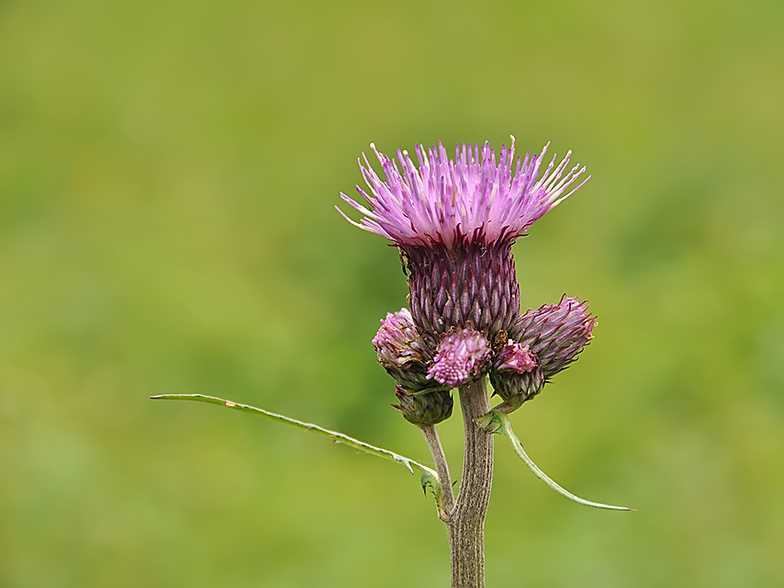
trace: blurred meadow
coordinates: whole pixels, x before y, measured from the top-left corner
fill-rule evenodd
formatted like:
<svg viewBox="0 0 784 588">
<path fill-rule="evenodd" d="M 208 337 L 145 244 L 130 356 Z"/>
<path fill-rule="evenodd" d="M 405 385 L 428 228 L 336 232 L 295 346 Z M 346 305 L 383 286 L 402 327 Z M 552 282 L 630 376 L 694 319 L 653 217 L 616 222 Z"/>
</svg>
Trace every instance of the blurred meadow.
<svg viewBox="0 0 784 588">
<path fill-rule="evenodd" d="M 256 417 L 205 405 L 149 401 L 155 393 L 200 393 L 221 396 L 334 428 L 430 464 L 422 436 L 393 409 L 393 382 L 376 363 L 371 340 L 384 314 L 405 305 L 406 287 L 396 252 L 381 238 L 352 228 L 332 208 L 362 180 L 355 160 L 373 142 L 386 154 L 422 143 L 490 142 L 497 149 L 514 133 L 519 151 L 572 150 L 593 176 L 587 184 L 514 246 L 524 308 L 555 302 L 565 292 L 588 299 L 599 320 L 595 339 L 576 364 L 512 417 L 517 432 L 536 462 L 563 486 L 588 499 L 632 505 L 638 513 L 599 512 L 570 503 L 538 481 L 499 438 L 487 531 L 487 586 L 752 588 L 784 585 L 784 200 L 780 176 L 784 122 L 784 6 L 779 1 L 548 2 L 229 2 L 164 0 L 132 2 L 6 0 L 0 4 L 0 587 L 427 587 L 449 585 L 448 539 L 430 498 L 403 468 Z M 458 415 L 441 426 L 454 477 L 459 477 L 462 430 Z"/>
</svg>

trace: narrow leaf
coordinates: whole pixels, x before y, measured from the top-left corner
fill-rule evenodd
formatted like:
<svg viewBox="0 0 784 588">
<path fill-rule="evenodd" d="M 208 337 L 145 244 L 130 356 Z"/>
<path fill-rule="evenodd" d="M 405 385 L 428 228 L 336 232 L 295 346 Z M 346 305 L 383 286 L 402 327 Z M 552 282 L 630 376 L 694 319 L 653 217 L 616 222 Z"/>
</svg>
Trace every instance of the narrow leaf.
<svg viewBox="0 0 784 588">
<path fill-rule="evenodd" d="M 621 511 L 634 511 L 635 509 L 626 507 L 609 505 L 585 500 L 569 492 L 559 485 L 545 474 L 526 453 L 520 441 L 515 434 L 508 416 L 502 412 L 493 410 L 481 417 L 483 426 L 490 430 L 508 437 L 516 454 L 521 458 L 537 477 L 558 493 L 575 502 L 586 506 L 603 509 Z"/>
<path fill-rule="evenodd" d="M 167 394 L 150 397 L 154 400 L 184 400 L 208 403 L 258 415 L 309 432 L 332 439 L 336 443 L 343 444 L 363 452 L 404 465 L 410 473 L 414 475 L 414 467 L 422 472 L 421 481 L 423 489 L 429 486 L 433 489 L 439 511 L 443 510 L 441 494 L 441 489 L 436 471 L 418 462 L 385 449 L 374 446 L 351 437 L 339 432 L 329 430 L 314 424 L 304 422 L 255 407 L 215 397 L 198 394 Z"/>
</svg>

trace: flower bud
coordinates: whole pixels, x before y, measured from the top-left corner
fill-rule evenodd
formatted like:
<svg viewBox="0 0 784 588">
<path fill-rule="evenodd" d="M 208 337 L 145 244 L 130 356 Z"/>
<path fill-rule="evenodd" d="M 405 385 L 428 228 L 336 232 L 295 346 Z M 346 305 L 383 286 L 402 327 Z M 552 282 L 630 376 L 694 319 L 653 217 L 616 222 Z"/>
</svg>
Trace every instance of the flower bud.
<svg viewBox="0 0 784 588">
<path fill-rule="evenodd" d="M 489 341 L 481 333 L 468 329 L 450 332 L 439 344 L 438 351 L 433 364 L 428 370 L 427 377 L 451 388 L 457 387 L 471 380 L 485 371 L 490 356 L 491 348 Z"/>
<path fill-rule="evenodd" d="M 417 425 L 434 425 L 445 420 L 451 416 L 453 405 L 453 401 L 450 391 L 446 389 L 442 389 L 414 394 L 407 392 L 402 386 L 398 385 L 395 394 L 401 404 L 392 406 L 400 410 L 407 421 Z"/>
<path fill-rule="evenodd" d="M 378 355 L 378 361 L 386 370 L 393 377 L 408 390 L 418 392 L 426 388 L 441 387 L 427 377 L 427 366 L 433 363 L 431 353 L 417 331 L 410 312 L 405 307 L 395 313 L 388 313 L 385 319 L 381 320 L 381 327 L 372 341 Z"/>
<path fill-rule="evenodd" d="M 591 332 L 595 324 L 595 318 L 588 313 L 587 302 L 581 302 L 574 298 L 564 295 L 557 305 L 546 305 L 534 310 L 530 310 L 517 319 L 512 334 L 519 343 L 534 353 L 546 381 L 569 365 L 590 341 L 593 337 Z"/>
<path fill-rule="evenodd" d="M 494 390 L 498 394 L 506 401 L 512 401 L 521 403 L 537 394 L 542 388 L 544 384 L 544 378 L 535 356 L 529 351 L 529 347 L 508 339 L 507 344 L 496 353 L 493 366 L 490 372 L 490 380 Z"/>
</svg>

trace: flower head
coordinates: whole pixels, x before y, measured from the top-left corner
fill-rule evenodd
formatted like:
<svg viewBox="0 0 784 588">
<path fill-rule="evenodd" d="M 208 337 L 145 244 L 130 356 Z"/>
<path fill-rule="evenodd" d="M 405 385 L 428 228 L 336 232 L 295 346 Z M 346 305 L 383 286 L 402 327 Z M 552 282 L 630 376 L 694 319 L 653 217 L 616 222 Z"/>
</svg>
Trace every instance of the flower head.
<svg viewBox="0 0 784 588">
<path fill-rule="evenodd" d="M 441 341 L 433 365 L 429 368 L 427 377 L 451 388 L 464 384 L 483 371 L 490 356 L 491 348 L 489 341 L 480 333 L 467 329 L 450 333 Z"/>
<path fill-rule="evenodd" d="M 378 361 L 386 370 L 392 376 L 410 392 L 417 392 L 427 389 L 443 387 L 427 377 L 427 368 L 432 362 L 433 354 L 417 331 L 410 312 L 405 307 L 395 313 L 388 313 L 385 319 L 381 320 L 381 326 L 372 341 L 378 355 Z"/>
<path fill-rule="evenodd" d="M 586 170 L 578 164 L 569 169 L 570 150 L 558 164 L 555 157 L 542 169 L 549 142 L 539 155 L 515 156 L 514 137 L 510 148 L 502 146 L 498 158 L 489 145 L 458 145 L 451 161 L 441 143 L 429 149 L 417 145 L 415 163 L 406 151 L 398 151 L 396 161 L 382 154 L 371 144 L 383 171 L 384 180 L 375 171 L 364 154 L 358 165 L 369 190 L 356 186 L 365 201 L 364 205 L 341 193 L 342 199 L 363 216 L 356 222 L 337 209 L 353 225 L 391 240 L 399 250 L 403 269 L 408 279 L 410 309 L 388 314 L 373 341 L 380 363 L 398 382 L 396 394 L 405 418 L 417 424 L 437 423 L 451 415 L 450 389 L 472 382 L 488 373 L 497 393 L 509 403 L 518 405 L 539 392 L 549 377 L 566 367 L 590 339 L 593 320 L 577 300 L 564 297 L 558 305 L 546 306 L 520 316 L 520 294 L 511 247 L 517 238 L 524 235 L 533 223 L 583 185 L 588 177 L 577 183 Z"/>
<path fill-rule="evenodd" d="M 397 151 L 397 163 L 371 146 L 383 169 L 385 180 L 376 175 L 366 156 L 360 167 L 371 194 L 357 186 L 368 207 L 341 193 L 341 198 L 365 216 L 356 223 L 338 209 L 349 222 L 361 228 L 385 237 L 402 247 L 430 246 L 440 243 L 451 249 L 458 240 L 485 242 L 512 241 L 523 234 L 533 223 L 580 187 L 588 178 L 567 193 L 567 189 L 586 171 L 578 165 L 567 171 L 571 150 L 556 166 L 554 157 L 540 178 L 541 165 L 549 144 L 545 145 L 540 156 L 527 154 L 524 159 L 514 156 L 514 136 L 510 147 L 502 146 L 499 159 L 487 143 L 480 149 L 478 145 L 457 147 L 454 160 L 450 160 L 442 143 L 427 150 L 421 145 L 415 147 L 418 167 L 405 151 Z"/>
</svg>

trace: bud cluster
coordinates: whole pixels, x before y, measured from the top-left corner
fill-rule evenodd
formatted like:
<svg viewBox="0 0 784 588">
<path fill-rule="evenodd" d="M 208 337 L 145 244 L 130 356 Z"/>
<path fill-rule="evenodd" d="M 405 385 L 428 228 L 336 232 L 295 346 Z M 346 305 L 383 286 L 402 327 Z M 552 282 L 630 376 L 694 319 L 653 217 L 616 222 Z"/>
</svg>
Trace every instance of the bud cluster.
<svg viewBox="0 0 784 588">
<path fill-rule="evenodd" d="M 397 382 L 396 393 L 399 402 L 396 406 L 407 420 L 418 425 L 433 425 L 451 416 L 453 402 L 450 391 L 488 373 L 495 392 L 504 400 L 516 406 L 537 395 L 551 377 L 568 366 L 591 340 L 595 319 L 588 311 L 586 303 L 564 295 L 559 303 L 530 310 L 517 318 L 509 331 L 499 330 L 492 345 L 484 333 L 467 328 L 461 329 L 453 328 L 438 339 L 437 345 L 430 344 L 420 333 L 410 312 L 405 308 L 382 319 L 382 325 L 373 341 L 380 363 Z"/>
</svg>

